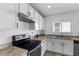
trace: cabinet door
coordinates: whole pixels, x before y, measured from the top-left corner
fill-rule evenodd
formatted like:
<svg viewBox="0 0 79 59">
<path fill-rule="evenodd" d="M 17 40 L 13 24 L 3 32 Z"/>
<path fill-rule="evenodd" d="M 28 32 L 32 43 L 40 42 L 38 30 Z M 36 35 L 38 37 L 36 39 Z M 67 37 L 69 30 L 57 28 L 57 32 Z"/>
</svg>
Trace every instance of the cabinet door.
<svg viewBox="0 0 79 59">
<path fill-rule="evenodd" d="M 39 19 L 38 14 L 35 10 L 35 29 L 38 30 L 39 30 L 39 20 L 38 22 Z"/>
<path fill-rule="evenodd" d="M 40 31 L 41 29 L 41 20 L 40 22 L 41 18 L 40 14 L 38 14 L 38 27 Z"/>
<path fill-rule="evenodd" d="M 43 56 L 45 54 L 46 48 L 46 41 L 44 39 L 41 44 L 41 55 Z"/>
<path fill-rule="evenodd" d="M 16 3 L 1 3 L 0 6 L 0 29 L 14 29 L 16 26 L 16 20 L 15 20 L 17 16 L 16 17 L 17 13 L 17 7 L 16 9 L 17 5 Z"/>
<path fill-rule="evenodd" d="M 64 44 L 65 42 L 64 47 L 64 54 L 71 55 L 73 55 L 74 51 L 73 53 L 74 45 L 73 41 L 68 40 L 64 40 Z"/>
<path fill-rule="evenodd" d="M 35 30 L 39 30 L 38 21 L 36 21 L 35 24 Z"/>
<path fill-rule="evenodd" d="M 26 3 L 20 3 L 19 6 L 19 11 L 27 15 L 28 15 L 29 7 L 27 6 L 30 6 Z"/>
<path fill-rule="evenodd" d="M 38 21 L 39 17 L 38 18 L 38 13 L 39 12 L 35 11 L 35 21 Z"/>
<path fill-rule="evenodd" d="M 47 42 L 47 50 L 50 51 L 54 51 L 54 40 L 49 38 Z"/>
<path fill-rule="evenodd" d="M 35 18 L 35 11 L 29 4 L 29 8 L 30 10 L 29 11 L 31 15 L 30 16 L 32 19 L 33 21 Z"/>
<path fill-rule="evenodd" d="M 53 53 L 55 50 L 55 39 L 51 39 L 52 44 L 52 48 L 51 46 Z"/>
<path fill-rule="evenodd" d="M 57 39 L 55 39 L 55 52 L 62 53 L 64 52 L 64 44 L 61 40 Z"/>
<path fill-rule="evenodd" d="M 44 30 L 44 17 L 42 17 L 42 30 Z"/>
<path fill-rule="evenodd" d="M 39 21 L 40 30 L 42 30 L 43 24 L 43 19 L 41 15 Z"/>
</svg>

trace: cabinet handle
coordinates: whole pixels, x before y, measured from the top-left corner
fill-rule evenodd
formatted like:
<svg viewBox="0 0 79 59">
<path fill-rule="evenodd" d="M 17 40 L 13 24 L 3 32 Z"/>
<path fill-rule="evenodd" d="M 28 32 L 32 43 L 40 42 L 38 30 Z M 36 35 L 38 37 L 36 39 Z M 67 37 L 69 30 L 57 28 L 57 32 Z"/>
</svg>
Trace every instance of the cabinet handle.
<svg viewBox="0 0 79 59">
<path fill-rule="evenodd" d="M 65 46 L 65 44 L 63 43 L 60 44 L 63 46 Z"/>
<path fill-rule="evenodd" d="M 18 28 L 18 22 L 17 24 L 17 30 Z"/>
<path fill-rule="evenodd" d="M 31 12 L 28 11 L 28 16 L 31 16 Z"/>
<path fill-rule="evenodd" d="M 54 42 L 51 43 L 54 44 Z"/>
</svg>

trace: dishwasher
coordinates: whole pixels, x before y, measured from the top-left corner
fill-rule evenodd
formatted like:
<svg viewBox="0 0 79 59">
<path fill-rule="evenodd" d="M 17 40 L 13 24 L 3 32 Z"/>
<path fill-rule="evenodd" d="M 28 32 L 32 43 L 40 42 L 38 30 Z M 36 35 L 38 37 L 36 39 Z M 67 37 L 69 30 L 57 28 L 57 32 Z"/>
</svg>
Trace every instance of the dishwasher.
<svg viewBox="0 0 79 59">
<path fill-rule="evenodd" d="M 79 41 L 74 41 L 74 56 L 79 56 Z"/>
</svg>

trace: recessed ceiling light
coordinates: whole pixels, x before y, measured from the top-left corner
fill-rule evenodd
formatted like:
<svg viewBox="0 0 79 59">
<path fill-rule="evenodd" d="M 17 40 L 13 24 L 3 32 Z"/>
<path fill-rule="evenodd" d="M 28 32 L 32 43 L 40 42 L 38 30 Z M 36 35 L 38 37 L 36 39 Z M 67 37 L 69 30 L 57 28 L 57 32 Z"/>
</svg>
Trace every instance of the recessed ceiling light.
<svg viewBox="0 0 79 59">
<path fill-rule="evenodd" d="M 48 8 L 51 8 L 53 6 L 48 6 Z"/>
</svg>

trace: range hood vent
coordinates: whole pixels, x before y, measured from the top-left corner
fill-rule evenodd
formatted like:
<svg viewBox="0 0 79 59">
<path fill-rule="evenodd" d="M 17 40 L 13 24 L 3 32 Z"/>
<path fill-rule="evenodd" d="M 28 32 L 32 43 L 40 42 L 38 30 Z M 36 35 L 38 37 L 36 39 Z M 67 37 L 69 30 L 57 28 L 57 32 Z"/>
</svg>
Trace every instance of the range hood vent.
<svg viewBox="0 0 79 59">
<path fill-rule="evenodd" d="M 30 23 L 34 23 L 36 22 L 30 19 L 32 18 L 30 18 L 26 15 L 20 12 L 19 11 L 18 16 L 19 20 L 25 22 Z"/>
</svg>

